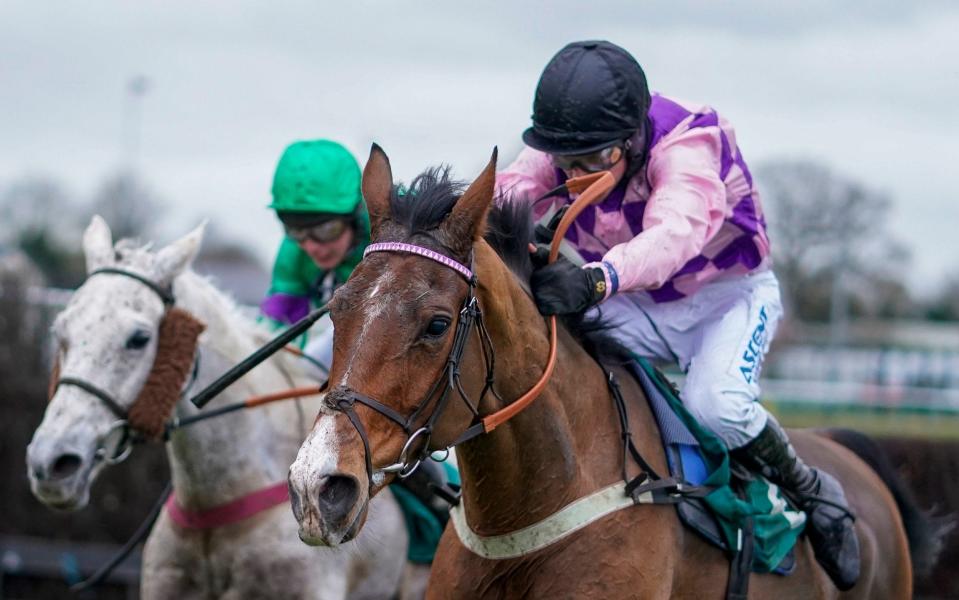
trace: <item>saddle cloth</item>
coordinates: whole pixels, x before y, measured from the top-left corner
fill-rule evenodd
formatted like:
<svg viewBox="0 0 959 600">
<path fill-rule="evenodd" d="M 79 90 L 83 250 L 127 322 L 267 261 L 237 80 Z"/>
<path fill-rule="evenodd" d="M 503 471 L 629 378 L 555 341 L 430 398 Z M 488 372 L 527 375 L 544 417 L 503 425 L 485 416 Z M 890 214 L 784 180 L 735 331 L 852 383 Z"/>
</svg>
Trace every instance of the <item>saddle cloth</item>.
<svg viewBox="0 0 959 600">
<path fill-rule="evenodd" d="M 733 474 L 727 450 L 719 438 L 698 424 L 686 410 L 671 383 L 645 359 L 639 358 L 628 366 L 645 392 L 659 427 L 671 476 L 694 485 L 714 486 L 715 490 L 704 498 L 685 498 L 675 505 L 681 522 L 709 542 L 730 553 L 741 548 L 747 518 L 751 520 L 753 550 L 752 571 L 762 573 L 790 574 L 795 566 L 794 545 L 805 525 L 805 514 L 790 504 L 778 487 L 760 475 L 737 468 L 735 473 L 744 472 L 741 478 Z"/>
</svg>

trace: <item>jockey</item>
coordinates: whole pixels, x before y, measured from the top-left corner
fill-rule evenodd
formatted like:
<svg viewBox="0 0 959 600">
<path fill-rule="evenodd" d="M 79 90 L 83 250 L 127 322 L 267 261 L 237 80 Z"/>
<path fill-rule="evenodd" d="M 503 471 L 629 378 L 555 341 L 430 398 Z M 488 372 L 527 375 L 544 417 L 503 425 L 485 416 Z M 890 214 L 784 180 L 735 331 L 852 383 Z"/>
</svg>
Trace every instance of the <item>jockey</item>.
<svg viewBox="0 0 959 600">
<path fill-rule="evenodd" d="M 841 590 L 853 586 L 859 575 L 859 549 L 843 488 L 832 475 L 804 464 L 778 422 L 758 403 L 761 365 L 782 314 L 778 281 L 770 268 L 769 245 L 760 199 L 730 124 L 711 108 L 649 92 L 643 69 L 627 51 L 604 40 L 568 44 L 545 66 L 534 95 L 532 125 L 522 136 L 527 147 L 496 179 L 501 196 L 535 201 L 533 217 L 546 221 L 571 200 L 566 196 L 542 197 L 569 177 L 609 169 L 618 183 L 607 195 L 579 216 L 564 239 L 586 263 L 579 267 L 564 256 L 551 265 L 540 264 L 530 280 L 535 301 L 543 314 L 570 314 L 598 307 L 622 344 L 639 355 L 676 362 L 687 373 L 681 399 L 692 415 L 721 438 L 737 459 L 758 468 L 798 500 L 809 516 L 808 532 L 818 560 Z"/>
<path fill-rule="evenodd" d="M 273 202 L 269 207 L 275 210 L 286 234 L 281 243 L 274 265 L 270 290 L 260 306 L 262 314 L 279 326 L 292 324 L 308 314 L 309 310 L 327 302 L 335 289 L 344 283 L 361 259 L 370 237 L 369 217 L 360 192 L 361 169 L 352 154 L 340 144 L 328 140 L 297 141 L 286 148 L 276 168 L 272 189 Z M 327 316 L 316 329 L 324 331 L 305 348 L 305 352 L 317 361 L 322 369 L 329 371 L 332 343 L 332 327 Z"/>
<path fill-rule="evenodd" d="M 308 314 L 310 310 L 328 302 L 334 291 L 345 282 L 362 259 L 364 250 L 370 242 L 370 220 L 361 192 L 361 172 L 357 161 L 345 147 L 330 140 L 297 141 L 286 148 L 276 168 L 272 188 L 273 201 L 270 205 L 283 225 L 285 233 L 276 257 L 269 292 L 260 307 L 262 315 L 279 327 L 294 323 Z M 411 539 L 409 557 L 412 562 L 427 563 L 432 560 L 438 540 L 448 516 L 448 507 L 432 491 L 433 486 L 444 488 L 450 481 L 459 482 L 453 466 L 425 461 L 413 475 L 390 486 L 404 513 Z M 327 377 L 332 360 L 333 326 L 327 314 L 311 331 L 321 331 L 307 341 L 303 335 L 304 352 L 321 371 L 323 380 Z"/>
</svg>

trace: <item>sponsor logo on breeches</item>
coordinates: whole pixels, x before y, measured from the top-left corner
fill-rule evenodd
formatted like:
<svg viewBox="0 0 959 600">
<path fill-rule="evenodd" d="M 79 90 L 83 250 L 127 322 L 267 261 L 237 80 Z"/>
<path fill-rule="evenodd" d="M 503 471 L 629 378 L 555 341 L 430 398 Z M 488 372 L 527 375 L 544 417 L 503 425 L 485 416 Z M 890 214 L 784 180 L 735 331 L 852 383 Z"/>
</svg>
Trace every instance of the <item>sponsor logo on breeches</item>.
<svg viewBox="0 0 959 600">
<path fill-rule="evenodd" d="M 765 310 L 765 306 L 761 306 L 759 313 L 759 322 L 751 334 L 742 357 L 742 362 L 740 369 L 747 383 L 752 383 L 758 379 L 760 374 L 764 355 L 763 350 L 765 348 L 767 337 L 767 324 L 768 318 Z"/>
</svg>

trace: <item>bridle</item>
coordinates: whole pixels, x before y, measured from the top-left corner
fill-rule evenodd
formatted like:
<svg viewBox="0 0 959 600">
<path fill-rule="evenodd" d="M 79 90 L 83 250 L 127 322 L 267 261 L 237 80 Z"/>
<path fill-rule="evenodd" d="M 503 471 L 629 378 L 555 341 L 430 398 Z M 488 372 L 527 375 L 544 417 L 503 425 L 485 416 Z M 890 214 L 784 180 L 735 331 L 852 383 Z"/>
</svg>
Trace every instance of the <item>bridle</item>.
<svg viewBox="0 0 959 600">
<path fill-rule="evenodd" d="M 130 424 L 130 409 L 123 406 L 105 390 L 82 378 L 70 376 L 60 376 L 55 383 L 54 391 L 63 385 L 70 385 L 81 389 L 100 400 L 104 406 L 112 412 L 117 419 L 105 435 L 100 438 L 95 454 L 97 458 L 111 465 L 121 463 L 129 456 L 135 443 L 143 441 L 143 437 Z M 171 288 L 162 286 L 142 275 L 128 270 L 111 267 L 103 267 L 90 272 L 88 278 L 98 275 L 107 274 L 124 276 L 139 282 L 154 292 L 162 302 L 166 312 L 175 305 L 175 298 Z M 196 379 L 199 368 L 199 352 L 195 352 L 191 377 L 181 393 L 186 394 Z M 114 450 L 108 447 L 106 442 L 115 436 L 119 436 Z"/>
<path fill-rule="evenodd" d="M 130 409 L 125 408 L 108 393 L 90 382 L 76 377 L 58 377 L 53 392 L 62 385 L 72 385 L 89 393 L 100 400 L 118 419 L 98 442 L 95 457 L 108 465 L 114 465 L 122 462 L 131 454 L 135 444 L 147 441 L 147 436 L 130 424 Z M 173 431 L 236 411 L 283 400 L 294 399 L 319 393 L 316 385 L 250 397 L 243 401 L 219 407 L 201 414 L 179 417 L 175 416 L 165 423 L 162 438 L 166 442 Z M 172 482 L 169 482 L 146 518 L 126 544 L 106 563 L 88 578 L 71 586 L 72 591 L 77 592 L 95 586 L 106 578 L 133 550 L 148 535 L 172 491 Z M 164 306 L 165 316 L 175 306 L 175 298 L 170 288 L 166 288 L 135 272 L 116 268 L 101 268 L 90 272 L 88 278 L 98 274 L 112 274 L 131 278 L 145 285 L 157 294 Z M 189 393 L 198 378 L 200 354 L 198 345 L 194 351 L 192 373 L 180 393 L 181 398 Z M 108 446 L 106 441 L 118 436 L 115 446 Z"/>
<path fill-rule="evenodd" d="M 425 396 L 408 417 L 372 398 L 344 386 L 340 386 L 329 391 L 324 400 L 328 409 L 345 413 L 363 441 L 369 485 L 372 489 L 374 472 L 395 473 L 402 479 L 411 475 L 430 454 L 430 441 L 435 427 L 455 392 L 473 414 L 473 423 L 449 448 L 484 433 L 478 407 L 490 391 L 498 400 L 503 401 L 493 387 L 494 379 L 495 357 L 491 339 L 482 317 L 482 313 L 475 295 L 476 278 L 471 269 L 448 257 L 423 247 L 401 242 L 372 243 L 365 249 L 364 256 L 377 252 L 399 252 L 419 255 L 451 268 L 467 281 L 468 291 L 460 310 L 450 352 L 442 372 Z M 400 426 L 407 436 L 396 463 L 374 470 L 369 440 L 365 429 L 355 412 L 354 406 L 357 402 L 370 408 Z M 479 336 L 486 370 L 486 380 L 477 403 L 472 402 L 462 385 L 460 374 L 460 365 L 469 335 L 475 327 Z M 438 394 L 435 406 L 423 425 L 416 427 L 427 408 Z M 422 447 L 414 453 L 413 447 L 418 438 L 422 438 Z"/>
<path fill-rule="evenodd" d="M 147 441 L 149 437 L 136 428 L 135 424 L 130 422 L 130 414 L 133 409 L 124 407 L 106 391 L 85 379 L 69 376 L 60 376 L 53 387 L 54 392 L 62 385 L 69 385 L 80 388 L 100 400 L 118 419 L 98 442 L 95 456 L 106 463 L 112 465 L 122 462 L 129 456 L 135 444 Z M 166 442 L 174 431 L 239 410 L 256 407 L 275 402 L 295 399 L 318 394 L 318 386 L 290 387 L 281 391 L 251 396 L 242 401 L 229 404 L 198 414 L 181 417 L 174 416 L 164 424 L 161 438 Z M 145 285 L 157 294 L 164 306 L 165 314 L 177 304 L 171 289 L 163 287 L 138 273 L 118 268 L 101 268 L 91 272 L 87 278 L 100 274 L 112 274 L 131 278 Z M 201 355 L 198 345 L 194 351 L 193 363 L 189 377 L 180 391 L 181 398 L 188 394 L 197 380 L 199 372 Z M 205 392 L 210 392 L 212 385 L 192 399 L 194 403 Z M 302 355 L 286 345 L 277 347 Z M 116 444 L 107 444 L 106 441 L 115 438 Z"/>
<path fill-rule="evenodd" d="M 365 249 L 364 256 L 378 252 L 395 252 L 413 254 L 432 260 L 452 269 L 465 278 L 469 289 L 461 307 L 450 352 L 443 371 L 423 399 L 408 417 L 377 400 L 344 386 L 339 386 L 328 391 L 324 401 L 328 409 L 343 413 L 347 416 L 363 443 L 369 490 L 374 488 L 374 473 L 395 473 L 401 479 L 410 476 L 425 459 L 431 455 L 430 442 L 436 424 L 449 404 L 449 400 L 455 391 L 474 416 L 470 426 L 444 450 L 448 453 L 450 448 L 491 431 L 526 408 L 545 388 L 555 366 L 557 341 L 556 335 L 557 327 L 555 315 L 549 318 L 550 351 L 544 371 L 538 382 L 525 394 L 515 401 L 487 416 L 480 416 L 479 407 L 487 393 L 491 393 L 503 404 L 503 400 L 494 389 L 495 352 L 475 294 L 477 281 L 472 269 L 449 257 L 424 247 L 402 242 L 373 243 Z M 368 435 L 354 408 L 356 402 L 366 406 L 400 426 L 407 437 L 395 463 L 375 470 Z M 608 172 L 599 172 L 568 180 L 565 185 L 571 191 L 582 192 L 566 212 L 558 225 L 550 252 L 550 262 L 555 261 L 564 233 L 582 211 L 613 187 L 614 179 Z M 471 402 L 461 383 L 460 364 L 468 337 L 474 326 L 479 336 L 486 370 L 486 380 L 477 403 Z M 421 427 L 416 425 L 438 392 L 439 396 L 432 412 Z M 412 449 L 419 438 L 423 441 L 418 451 Z"/>
</svg>

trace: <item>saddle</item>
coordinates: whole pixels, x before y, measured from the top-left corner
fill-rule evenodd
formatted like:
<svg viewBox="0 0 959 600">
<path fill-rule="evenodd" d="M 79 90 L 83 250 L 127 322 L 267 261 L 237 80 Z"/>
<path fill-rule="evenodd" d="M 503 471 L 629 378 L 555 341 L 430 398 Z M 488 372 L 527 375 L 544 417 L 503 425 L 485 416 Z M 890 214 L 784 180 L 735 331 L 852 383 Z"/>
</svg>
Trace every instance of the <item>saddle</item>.
<svg viewBox="0 0 959 600">
<path fill-rule="evenodd" d="M 706 499 L 698 497 L 682 497 L 675 505 L 680 522 L 708 542 L 744 563 L 741 569 L 748 577 L 748 571 L 789 575 L 795 568 L 794 542 L 799 532 L 765 531 L 762 523 L 756 524 L 757 518 L 747 518 L 741 527 L 736 546 L 730 543 L 728 515 L 720 515 Z M 709 485 L 710 474 L 703 445 L 683 418 L 690 419 L 688 414 L 678 415 L 676 408 L 680 403 L 678 391 L 664 375 L 643 359 L 639 359 L 628 367 L 644 391 L 659 428 L 669 470 L 669 476 L 696 486 Z M 771 515 L 791 512 L 794 518 L 804 519 L 804 515 L 781 494 L 776 486 L 736 462 L 730 465 L 729 486 L 743 502 L 750 502 L 749 488 L 763 487 L 769 487 L 783 503 L 775 502 Z M 758 541 L 766 547 L 775 546 L 777 550 L 756 553 L 757 536 L 766 536 Z M 784 555 L 775 565 L 769 563 L 768 556 Z M 726 528 L 720 523 L 724 517 L 727 521 Z"/>
</svg>

